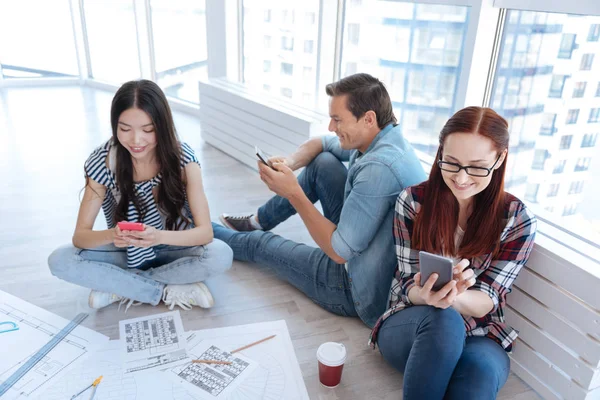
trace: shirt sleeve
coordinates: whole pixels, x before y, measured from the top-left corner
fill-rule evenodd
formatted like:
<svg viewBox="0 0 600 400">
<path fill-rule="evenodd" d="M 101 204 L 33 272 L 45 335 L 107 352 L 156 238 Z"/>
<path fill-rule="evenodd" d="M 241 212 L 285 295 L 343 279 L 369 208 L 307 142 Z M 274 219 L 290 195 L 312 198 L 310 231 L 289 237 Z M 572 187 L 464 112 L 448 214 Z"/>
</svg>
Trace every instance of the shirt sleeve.
<svg viewBox="0 0 600 400">
<path fill-rule="evenodd" d="M 377 162 L 369 162 L 359 168 L 352 182 L 352 188 L 344 203 L 337 228 L 334 232 L 331 239 L 332 248 L 338 255 L 346 260 L 352 259 L 360 255 L 370 244 L 392 207 L 400 186 L 398 181 L 388 166 Z"/>
<path fill-rule="evenodd" d="M 513 216 L 509 218 L 501 242 L 499 253 L 491 262 L 489 267 L 477 277 L 476 282 L 470 290 L 478 290 L 485 293 L 492 299 L 494 306 L 490 313 L 495 312 L 501 304 L 504 304 L 506 296 L 511 290 L 511 286 L 528 259 L 533 247 L 537 224 L 536 218 L 522 203 L 518 202 L 516 211 Z"/>
<path fill-rule="evenodd" d="M 353 150 L 346 150 L 342 149 L 339 142 L 339 138 L 336 136 L 322 136 L 322 144 L 323 152 L 329 152 L 331 153 L 342 162 L 349 161 Z"/>
<path fill-rule="evenodd" d="M 88 158 L 84 164 L 85 176 L 105 186 L 109 186 L 108 168 L 106 164 L 106 159 L 109 153 L 110 145 L 110 141 L 95 149 Z"/>
<path fill-rule="evenodd" d="M 194 162 L 200 165 L 200 163 L 194 151 L 187 143 L 181 142 L 181 167 L 183 168 L 188 164 L 192 162 Z"/>
<path fill-rule="evenodd" d="M 418 250 L 414 250 L 411 246 L 411 237 L 417 212 L 411 189 L 408 188 L 399 195 L 395 206 L 394 225 L 393 230 L 398 269 L 391 290 L 391 303 L 403 302 L 407 305 L 412 304 L 409 299 L 408 294 L 411 288 L 415 285 L 414 276 L 419 270 L 419 263 Z"/>
</svg>

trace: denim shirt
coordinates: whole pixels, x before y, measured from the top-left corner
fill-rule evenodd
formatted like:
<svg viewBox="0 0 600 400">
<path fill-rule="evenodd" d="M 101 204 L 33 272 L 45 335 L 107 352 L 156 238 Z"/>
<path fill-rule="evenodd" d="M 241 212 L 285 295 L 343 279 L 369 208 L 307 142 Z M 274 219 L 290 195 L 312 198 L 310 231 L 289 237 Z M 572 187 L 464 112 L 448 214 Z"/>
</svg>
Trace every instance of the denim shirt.
<svg viewBox="0 0 600 400">
<path fill-rule="evenodd" d="M 379 132 L 365 152 L 361 153 L 357 150 L 343 150 L 340 146 L 339 139 L 334 136 L 322 137 L 323 152 L 330 152 L 342 161 L 349 161 L 347 180 L 345 186 L 344 203 L 338 225 L 331 238 L 331 244 L 336 253 L 347 261 L 346 266 L 356 311 L 367 326 L 373 327 L 380 315 L 386 310 L 389 290 L 397 264 L 393 236 L 393 219 L 395 202 L 399 194 L 404 188 L 420 183 L 426 179 L 426 175 L 412 147 L 402 136 L 400 126 L 390 123 Z"/>
</svg>

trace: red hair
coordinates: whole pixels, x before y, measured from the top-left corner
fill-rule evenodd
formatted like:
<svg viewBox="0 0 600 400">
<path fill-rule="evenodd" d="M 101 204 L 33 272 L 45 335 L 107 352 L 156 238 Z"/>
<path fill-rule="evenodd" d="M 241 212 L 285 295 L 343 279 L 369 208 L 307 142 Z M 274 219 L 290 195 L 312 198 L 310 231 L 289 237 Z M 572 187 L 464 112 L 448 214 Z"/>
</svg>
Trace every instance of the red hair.
<svg viewBox="0 0 600 400">
<path fill-rule="evenodd" d="M 444 181 L 437 161 L 441 159 L 443 146 L 446 138 L 453 133 L 467 133 L 478 134 L 492 140 L 495 148 L 499 154 L 508 148 L 509 139 L 508 122 L 491 108 L 467 107 L 457 112 L 450 118 L 442 129 L 439 136 L 439 148 L 428 179 L 425 184 L 424 201 L 416 219 L 411 239 L 413 248 L 433 253 L 470 259 L 479 256 L 490 253 L 495 254 L 499 251 L 500 237 L 503 228 L 504 210 L 504 178 L 506 166 L 506 158 L 498 169 L 492 172 L 493 176 L 488 186 L 481 192 L 474 196 L 473 210 L 468 220 L 468 226 L 457 252 L 454 237 L 458 225 L 459 209 L 458 201 Z"/>
</svg>

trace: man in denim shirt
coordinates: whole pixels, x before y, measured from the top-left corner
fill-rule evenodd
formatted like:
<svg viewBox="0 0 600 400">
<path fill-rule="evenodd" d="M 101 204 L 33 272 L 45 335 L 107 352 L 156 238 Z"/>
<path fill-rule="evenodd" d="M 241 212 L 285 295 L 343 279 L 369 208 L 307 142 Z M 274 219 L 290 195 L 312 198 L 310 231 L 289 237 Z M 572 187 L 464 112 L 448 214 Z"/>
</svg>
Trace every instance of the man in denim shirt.
<svg viewBox="0 0 600 400">
<path fill-rule="evenodd" d="M 289 157 L 273 157 L 268 160 L 271 167 L 259 163 L 260 177 L 276 195 L 258 209 L 256 214 L 237 216 L 223 214 L 220 219 L 228 228 L 213 223 L 214 236 L 226 242 L 234 250 L 234 259 L 253 262 L 262 267 L 272 268 L 278 275 L 306 294 L 316 303 L 328 310 L 339 315 L 360 317 L 364 323 L 371 327 L 385 310 L 389 288 L 396 266 L 396 258 L 392 234 L 394 205 L 398 195 L 405 187 L 418 184 L 427 178 L 410 144 L 403 138 L 394 116 L 390 98 L 383 84 L 377 79 L 367 74 L 356 74 L 326 86 L 326 91 L 330 98 L 330 118 L 329 130 L 337 135 L 310 139 Z M 268 231 L 298 212 L 318 248 L 291 241 Z M 313 206 L 316 201 L 321 201 L 324 216 Z M 292 171 L 306 166 L 297 179 Z M 348 169 L 344 166 L 343 161 L 349 161 Z"/>
</svg>

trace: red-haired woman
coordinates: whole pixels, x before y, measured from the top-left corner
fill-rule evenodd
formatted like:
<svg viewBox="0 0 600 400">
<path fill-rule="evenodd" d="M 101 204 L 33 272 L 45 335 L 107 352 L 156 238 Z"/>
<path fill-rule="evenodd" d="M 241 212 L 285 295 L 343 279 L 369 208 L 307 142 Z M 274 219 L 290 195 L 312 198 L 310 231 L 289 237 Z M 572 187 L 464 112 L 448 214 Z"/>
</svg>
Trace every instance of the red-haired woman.
<svg viewBox="0 0 600 400">
<path fill-rule="evenodd" d="M 440 133 L 437 157 L 427 181 L 404 190 L 399 196 L 395 209 L 394 230 L 398 267 L 391 289 L 390 307 L 378 321 L 371 335 L 371 343 L 378 346 L 385 359 L 404 374 L 403 395 L 405 400 L 418 399 L 494 399 L 508 377 L 510 364 L 506 351 L 510 350 L 518 332 L 505 324 L 503 308 L 512 283 L 527 260 L 533 245 L 536 228 L 536 219 L 520 200 L 503 190 L 509 140 L 508 123 L 490 108 L 469 107 L 459 111 L 449 119 Z M 431 290 L 438 275 L 434 274 L 425 282 L 420 281 L 418 252 L 421 250 L 451 257 L 455 259 L 454 278 L 438 291 Z"/>
</svg>

